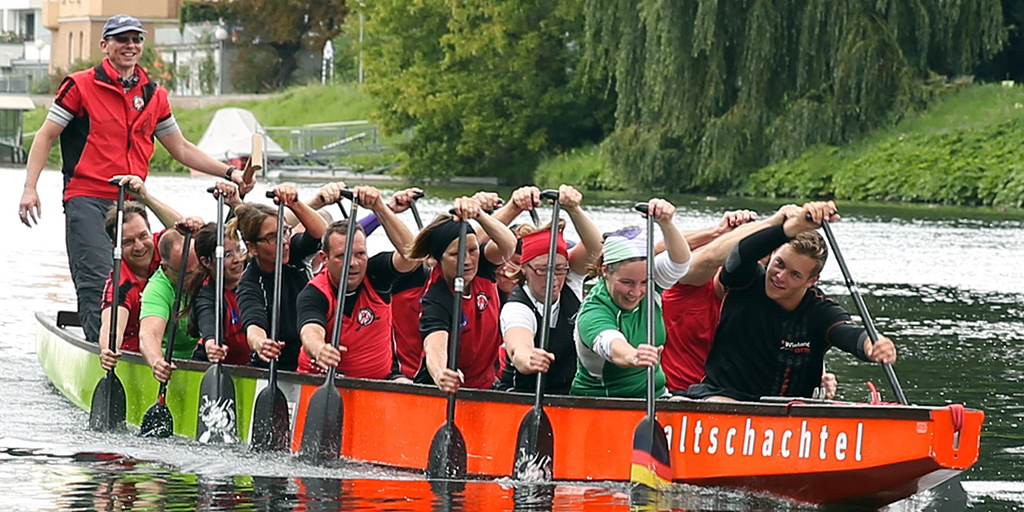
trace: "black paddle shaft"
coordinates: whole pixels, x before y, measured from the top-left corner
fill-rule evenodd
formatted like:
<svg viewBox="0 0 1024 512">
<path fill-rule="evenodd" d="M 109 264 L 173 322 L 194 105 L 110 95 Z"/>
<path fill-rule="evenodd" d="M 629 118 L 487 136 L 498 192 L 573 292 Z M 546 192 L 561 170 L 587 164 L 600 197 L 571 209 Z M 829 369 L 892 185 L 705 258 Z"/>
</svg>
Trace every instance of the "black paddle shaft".
<svg viewBox="0 0 1024 512">
<path fill-rule="evenodd" d="M 634 208 L 646 216 L 646 229 L 647 233 L 646 248 L 647 256 L 646 267 L 647 287 L 645 312 L 646 322 L 646 343 L 655 346 L 655 302 L 653 294 L 657 293 L 654 277 L 654 219 L 648 209 L 649 203 L 637 203 Z M 656 382 L 655 367 L 652 365 L 647 368 L 647 379 L 646 402 L 647 416 L 653 421 L 655 417 L 655 392 Z"/>
<path fill-rule="evenodd" d="M 283 257 L 284 209 L 284 200 L 278 200 L 276 233 L 274 275 L 273 284 L 274 288 L 271 309 L 271 320 L 270 339 L 275 342 L 279 341 L 280 302 L 281 296 Z M 276 387 L 278 358 L 274 358 L 270 363 L 268 387 L 272 389 Z M 276 197 L 274 191 L 267 191 L 266 196 L 271 199 Z"/>
<path fill-rule="evenodd" d="M 553 201 L 548 257 L 545 285 L 544 308 L 540 333 L 540 343 L 539 348 L 546 351 L 549 345 L 554 282 L 556 261 L 557 241 L 560 210 L 559 195 L 558 190 L 546 190 L 541 193 L 541 199 L 549 199 Z M 534 408 L 542 408 L 545 372 L 537 372 Z"/>
<path fill-rule="evenodd" d="M 346 300 L 353 242 L 356 234 L 357 220 L 358 199 L 349 188 L 342 191 L 342 195 L 352 201 L 351 217 L 348 218 L 345 246 L 345 250 L 336 299 L 336 307 L 334 315 L 334 323 L 331 335 L 331 346 L 336 349 L 340 346 L 340 337 L 343 320 L 343 314 Z M 336 372 L 336 368 L 333 366 L 329 368 L 326 381 L 329 385 L 333 385 Z M 342 205 L 339 200 L 339 207 Z"/>
<path fill-rule="evenodd" d="M 460 345 L 462 306 L 463 295 L 465 290 L 464 269 L 466 254 L 468 220 L 460 220 L 460 229 L 458 242 L 457 271 L 453 284 L 453 309 L 448 344 L 448 357 L 447 366 L 449 370 L 458 371 L 458 365 Z M 455 405 L 455 392 L 448 395 L 446 418 L 448 423 L 454 423 Z"/>
<path fill-rule="evenodd" d="M 411 210 L 418 230 L 423 230 L 423 223 L 416 205 L 416 201 L 425 196 L 424 192 L 420 191 L 413 194 L 412 200 L 410 204 L 410 208 Z"/>
<path fill-rule="evenodd" d="M 869 338 L 873 344 L 877 343 L 879 336 L 869 312 L 849 271 L 830 226 L 828 220 L 822 219 L 821 225 L 843 275 L 844 279 L 853 299 L 859 314 L 863 321 Z M 884 362 L 882 365 L 890 385 L 899 403 L 905 405 L 909 404 L 894 371 L 890 364 Z"/>
<path fill-rule="evenodd" d="M 167 341 L 165 349 L 164 358 L 165 362 L 170 363 L 173 356 L 174 341 L 177 334 L 178 324 L 178 320 L 177 316 L 181 302 L 182 292 L 184 286 L 187 269 L 189 252 L 191 248 L 192 233 L 190 230 L 185 232 L 181 254 L 181 259 L 178 270 L 178 274 L 173 302 L 169 317 L 169 324 L 167 334 Z M 167 381 L 163 381 L 160 386 L 159 394 L 160 398 L 166 394 Z"/>
<path fill-rule="evenodd" d="M 117 212 L 117 219 L 115 225 L 115 234 L 113 254 L 112 283 L 112 296 L 111 319 L 109 331 L 108 347 L 111 352 L 116 351 L 117 330 L 118 322 L 118 298 L 120 294 L 120 272 L 123 250 L 123 243 L 122 239 L 123 233 L 124 210 L 125 194 L 125 185 L 117 183 L 117 180 L 111 180 L 112 184 L 118 185 Z M 113 374 L 113 368 L 107 372 Z"/>
</svg>

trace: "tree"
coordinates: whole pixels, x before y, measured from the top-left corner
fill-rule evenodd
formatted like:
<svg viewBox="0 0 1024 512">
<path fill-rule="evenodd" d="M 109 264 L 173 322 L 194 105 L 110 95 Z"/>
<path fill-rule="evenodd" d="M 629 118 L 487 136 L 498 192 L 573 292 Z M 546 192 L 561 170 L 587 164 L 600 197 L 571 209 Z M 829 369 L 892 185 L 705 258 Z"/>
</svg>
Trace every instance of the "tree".
<svg viewBox="0 0 1024 512">
<path fill-rule="evenodd" d="M 580 3 L 573 0 L 525 0 L 513 2 L 468 2 L 460 0 L 378 0 L 368 5 L 364 54 L 368 90 L 381 101 L 375 115 L 389 133 L 409 130 L 413 135 L 403 147 L 410 157 L 405 170 L 416 175 L 497 175 L 520 181 L 528 180 L 542 153 L 575 147 L 585 140 L 599 140 L 610 119 L 609 104 L 593 91 L 587 91 L 577 71 L 579 58 L 578 39 L 582 30 Z"/>
<path fill-rule="evenodd" d="M 287 85 L 298 66 L 297 53 L 304 48 L 319 49 L 329 40 L 339 33 L 348 10 L 345 0 L 245 0 L 230 3 L 236 23 L 242 25 L 241 40 L 256 45 L 263 44 L 271 47 L 276 58 L 272 67 L 270 86 L 275 89 Z"/>
<path fill-rule="evenodd" d="M 623 0 L 585 0 L 585 66 L 589 75 L 617 97 L 615 130 L 603 146 L 614 168 L 642 187 L 678 190 L 728 191 L 740 183 L 747 173 L 770 162 L 794 157 L 816 143 L 836 144 L 850 141 L 872 128 L 896 121 L 905 111 L 927 103 L 931 91 L 923 82 L 932 75 L 969 74 L 1001 49 L 1006 40 L 1001 0 Z"/>
</svg>

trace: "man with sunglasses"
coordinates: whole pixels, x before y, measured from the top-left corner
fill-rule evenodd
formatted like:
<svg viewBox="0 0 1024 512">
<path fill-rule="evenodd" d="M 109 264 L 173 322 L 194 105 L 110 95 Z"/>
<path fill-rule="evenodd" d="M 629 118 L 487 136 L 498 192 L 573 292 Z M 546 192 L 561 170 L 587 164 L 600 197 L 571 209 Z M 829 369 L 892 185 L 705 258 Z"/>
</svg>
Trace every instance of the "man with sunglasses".
<svg viewBox="0 0 1024 512">
<path fill-rule="evenodd" d="M 183 137 L 170 108 L 167 90 L 151 81 L 138 64 L 143 51 L 145 29 L 137 18 L 127 15 L 116 15 L 106 20 L 99 45 L 106 57 L 95 67 L 68 75 L 61 84 L 46 120 L 37 133 L 28 156 L 26 181 L 19 207 L 19 218 L 28 227 L 38 222 L 42 204 L 36 189 L 38 180 L 54 142 L 60 137 L 64 179 L 63 199 L 66 228 L 66 243 L 70 269 L 78 298 L 78 311 L 87 339 L 98 340 L 101 295 L 104 281 L 112 267 L 109 239 L 104 231 L 104 215 L 116 199 L 118 190 L 107 181 L 115 175 L 134 175 L 145 179 L 156 138 L 160 141 L 174 158 L 188 167 L 236 182 L 244 195 L 253 185 L 243 183 L 242 172 L 206 155 Z"/>
</svg>

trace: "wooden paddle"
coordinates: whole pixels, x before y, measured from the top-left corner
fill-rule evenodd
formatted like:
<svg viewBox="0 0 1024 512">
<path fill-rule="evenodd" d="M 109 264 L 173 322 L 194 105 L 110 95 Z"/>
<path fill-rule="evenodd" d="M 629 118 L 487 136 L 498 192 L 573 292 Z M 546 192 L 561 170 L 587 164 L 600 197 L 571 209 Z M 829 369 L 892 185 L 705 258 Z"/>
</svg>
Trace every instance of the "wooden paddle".
<svg viewBox="0 0 1024 512">
<path fill-rule="evenodd" d="M 828 221 L 822 218 L 821 225 L 841 270 L 847 287 L 854 301 L 856 308 L 864 323 L 868 336 L 873 344 L 878 342 L 878 333 L 868 310 L 850 273 L 836 241 Z M 889 383 L 899 403 L 905 405 L 909 404 L 894 371 L 890 364 L 884 362 L 882 365 Z"/>
<path fill-rule="evenodd" d="M 425 193 L 421 191 L 414 194 L 410 206 L 417 228 L 420 232 L 423 228 L 423 224 L 416 205 L 416 201 L 421 198 L 424 197 Z"/>
<path fill-rule="evenodd" d="M 516 449 L 512 477 L 518 480 L 539 481 L 548 481 L 552 479 L 554 447 L 553 434 L 551 423 L 543 408 L 545 372 L 537 372 L 536 377 L 536 385 L 534 405 L 522 420 L 518 431 Z M 559 216 L 560 212 L 559 194 L 557 190 L 546 190 L 540 194 L 541 200 L 548 199 L 553 201 L 547 269 L 545 283 L 544 308 L 540 330 L 540 349 L 547 351 L 549 344 L 556 256 Z"/>
<path fill-rule="evenodd" d="M 89 427 L 100 432 L 124 428 L 126 410 L 126 400 L 124 386 L 111 368 L 99 382 L 94 390 L 90 408 Z M 118 186 L 117 211 L 113 255 L 112 282 L 112 295 L 108 347 L 110 351 L 117 352 L 118 300 L 120 293 L 120 270 L 123 250 L 122 235 L 124 216 L 125 186 L 117 179 L 110 179 L 110 184 Z"/>
<path fill-rule="evenodd" d="M 646 414 L 638 424 L 634 432 L 630 477 L 631 482 L 642 484 L 654 489 L 660 489 L 668 486 L 672 478 L 671 461 L 669 455 L 667 439 L 663 428 L 655 417 L 655 366 L 647 367 Z M 653 345 L 656 333 L 655 324 L 656 319 L 654 294 L 658 293 L 656 287 L 653 270 L 655 253 L 654 248 L 654 218 L 648 211 L 648 203 L 638 203 L 634 208 L 646 216 L 647 242 L 647 289 L 645 313 L 646 317 L 646 343 Z"/>
<path fill-rule="evenodd" d="M 231 443 L 237 440 L 235 393 L 233 381 L 223 368 L 223 364 L 219 361 L 210 366 L 203 376 L 201 382 L 197 421 L 196 440 L 202 443 L 212 443 L 216 442 Z M 218 345 L 223 346 L 224 338 L 224 196 L 211 187 L 208 191 L 214 193 L 217 200 L 217 245 L 215 251 L 215 339 Z"/>
<path fill-rule="evenodd" d="M 263 138 L 261 134 L 253 134 L 252 139 L 250 156 L 246 163 L 243 173 L 243 181 L 248 184 L 253 182 L 254 174 L 263 169 Z"/>
<path fill-rule="evenodd" d="M 287 400 L 277 383 L 278 359 L 276 358 L 270 362 L 268 383 L 255 398 L 253 417 L 253 428 L 250 447 L 253 451 L 282 451 L 287 449 L 289 438 L 290 417 Z M 274 276 L 274 289 L 272 302 L 270 339 L 277 342 L 279 333 L 279 325 L 283 258 L 284 200 L 278 202 Z M 267 191 L 266 196 L 272 199 L 276 197 L 274 191 Z"/>
<path fill-rule="evenodd" d="M 461 479 L 465 477 L 467 456 L 464 438 L 455 423 L 455 393 L 449 393 L 447 399 L 446 420 L 434 435 L 431 443 L 428 460 L 427 477 L 433 479 Z M 453 308 L 448 347 L 448 370 L 458 371 L 459 347 L 462 312 L 462 299 L 465 288 L 464 269 L 466 253 L 467 220 L 460 220 L 460 230 L 458 246 L 457 266 L 458 272 L 453 284 Z"/>
<path fill-rule="evenodd" d="M 311 397 L 307 409 L 299 453 L 299 456 L 305 460 L 316 463 L 324 459 L 337 459 L 340 455 L 343 419 L 343 403 L 340 393 L 335 385 L 336 368 L 332 366 L 328 370 L 324 384 L 317 389 Z M 349 276 L 353 242 L 356 235 L 358 200 L 349 189 L 342 190 L 342 195 L 352 201 L 352 215 L 349 221 L 346 237 L 343 264 L 336 297 L 336 308 L 334 314 L 334 323 L 331 336 L 331 344 L 336 350 L 340 345 L 340 337 Z"/>
<path fill-rule="evenodd" d="M 157 400 L 145 413 L 142 420 L 139 435 L 143 437 L 154 437 L 165 438 L 173 435 L 173 417 L 170 410 L 166 405 L 166 396 L 167 382 L 165 381 L 160 384 Z M 184 236 L 174 298 L 170 311 L 164 359 L 166 363 L 170 364 L 173 354 L 173 349 L 178 326 L 178 314 L 187 268 L 189 252 L 191 248 L 192 232 L 188 230 Z"/>
</svg>

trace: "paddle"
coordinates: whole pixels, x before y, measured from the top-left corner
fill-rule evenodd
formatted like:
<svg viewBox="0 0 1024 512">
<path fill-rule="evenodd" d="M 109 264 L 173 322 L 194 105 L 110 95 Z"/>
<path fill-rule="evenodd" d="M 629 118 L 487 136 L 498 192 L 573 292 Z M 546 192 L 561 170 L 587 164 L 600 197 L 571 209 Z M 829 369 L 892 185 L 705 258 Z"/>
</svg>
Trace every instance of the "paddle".
<svg viewBox="0 0 1024 512">
<path fill-rule="evenodd" d="M 219 361 L 207 369 L 201 381 L 196 434 L 196 440 L 201 443 L 222 442 L 227 443 L 237 440 L 236 430 L 235 393 L 233 381 L 223 368 L 223 364 Z M 224 343 L 224 219 L 223 211 L 224 196 L 211 187 L 208 191 L 215 194 L 217 201 L 217 209 L 215 263 L 215 340 L 221 347 Z"/>
<path fill-rule="evenodd" d="M 248 159 L 243 172 L 243 181 L 246 183 L 252 183 L 254 174 L 263 169 L 263 137 L 259 134 L 253 134 L 252 137 L 250 158 Z"/>
<path fill-rule="evenodd" d="M 550 420 L 543 409 L 544 383 L 545 372 L 538 372 L 536 376 L 536 385 L 534 405 L 522 420 L 518 432 L 513 471 L 513 478 L 520 480 L 545 481 L 552 479 L 553 459 L 553 432 Z M 540 194 L 541 199 L 552 199 L 553 204 L 544 299 L 544 308 L 540 330 L 540 348 L 547 351 L 549 344 L 552 306 L 559 217 L 560 211 L 559 194 L 557 190 L 546 190 Z"/>
<path fill-rule="evenodd" d="M 540 221 L 536 208 L 532 208 L 529 210 L 529 214 L 531 218 L 532 224 L 533 222 L 534 226 L 540 226 Z"/>
<path fill-rule="evenodd" d="M 340 393 L 335 385 L 336 368 L 332 366 L 328 370 L 324 384 L 317 389 L 311 397 L 307 408 L 299 455 L 303 459 L 315 463 L 323 459 L 337 459 L 340 455 L 343 418 L 343 405 Z M 346 237 L 343 264 L 336 297 L 336 308 L 334 314 L 334 323 L 331 336 L 331 346 L 336 349 L 340 346 L 340 337 L 349 275 L 353 243 L 356 233 L 358 200 L 350 189 L 342 190 L 342 195 L 352 200 L 352 216 L 349 221 Z"/>
<path fill-rule="evenodd" d="M 344 219 L 348 219 L 349 215 L 344 206 L 341 200 L 339 199 L 336 204 L 338 205 L 340 211 L 343 218 Z"/>
<path fill-rule="evenodd" d="M 449 393 L 447 397 L 447 406 L 446 421 L 438 430 L 432 439 L 428 458 L 427 477 L 433 479 L 463 479 L 466 473 L 466 448 L 464 438 L 455 423 L 455 393 Z M 458 371 L 459 347 L 462 312 L 462 299 L 465 286 L 464 277 L 468 221 L 460 220 L 460 229 L 457 262 L 458 275 L 454 279 L 452 320 L 449 335 L 447 369 Z"/>
<path fill-rule="evenodd" d="M 671 482 L 672 473 L 666 436 L 663 428 L 658 422 L 655 415 L 655 366 L 647 367 L 646 414 L 638 424 L 634 432 L 630 477 L 631 482 L 642 484 L 654 489 L 664 488 Z M 648 213 L 648 203 L 638 203 L 634 209 L 646 215 L 647 243 L 647 285 L 648 289 L 646 299 L 646 342 L 653 345 L 655 336 L 655 305 L 654 294 L 657 293 L 653 270 L 654 260 L 654 217 Z"/>
<path fill-rule="evenodd" d="M 99 431 L 107 431 L 123 428 L 126 414 L 126 400 L 124 387 L 112 367 L 99 382 L 94 391 L 90 407 L 89 428 Z M 120 270 L 122 258 L 122 235 L 124 216 L 125 186 L 116 179 L 110 179 L 110 183 L 118 187 L 116 231 L 114 241 L 112 277 L 112 299 L 110 309 L 110 317 L 108 349 L 116 352 L 116 345 L 120 288 Z"/>
<path fill-rule="evenodd" d="M 421 191 L 414 194 L 412 198 L 413 199 L 410 205 L 410 208 L 414 217 L 415 222 L 417 226 L 417 229 L 421 231 L 423 228 L 423 224 L 419 213 L 416 204 L 416 200 L 424 197 L 425 193 Z"/>
<path fill-rule="evenodd" d="M 859 314 L 863 320 L 868 336 L 873 344 L 878 342 L 878 333 L 868 310 L 860 294 L 856 284 L 853 280 L 827 220 L 822 219 L 821 224 L 829 244 L 839 265 L 847 287 L 851 294 Z M 889 383 L 899 403 L 905 405 L 909 404 L 907 400 L 891 365 L 884 362 L 882 365 Z"/>
<path fill-rule="evenodd" d="M 281 451 L 287 449 L 290 420 L 287 400 L 277 384 L 278 358 L 270 361 L 268 383 L 257 396 L 254 403 L 253 422 L 253 429 L 250 446 L 253 451 Z M 277 342 L 279 333 L 280 303 L 283 259 L 284 201 L 278 201 L 274 275 L 274 288 L 272 306 L 270 339 Z M 266 196 L 271 199 L 276 197 L 274 191 L 267 191 Z"/>
<path fill-rule="evenodd" d="M 173 432 L 173 417 L 170 410 L 166 405 L 166 396 L 167 382 L 165 381 L 160 384 L 157 400 L 145 413 L 142 420 L 139 435 L 143 437 L 156 437 L 165 438 L 171 436 Z M 187 231 L 184 236 L 182 251 L 174 297 L 169 317 L 169 326 L 164 357 L 165 362 L 170 363 L 172 358 L 174 343 L 178 326 L 178 315 L 188 262 L 192 236 L 191 231 Z"/>
</svg>

